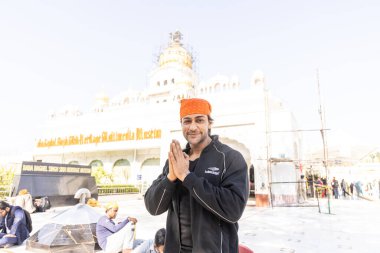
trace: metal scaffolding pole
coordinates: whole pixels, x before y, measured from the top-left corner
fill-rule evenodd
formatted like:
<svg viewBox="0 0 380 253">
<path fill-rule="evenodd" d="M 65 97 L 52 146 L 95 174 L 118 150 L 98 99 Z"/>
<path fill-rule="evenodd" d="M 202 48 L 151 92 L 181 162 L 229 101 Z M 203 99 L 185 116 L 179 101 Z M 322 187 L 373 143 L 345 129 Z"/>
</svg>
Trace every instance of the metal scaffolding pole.
<svg viewBox="0 0 380 253">
<path fill-rule="evenodd" d="M 325 134 L 325 114 L 323 109 L 322 111 L 322 106 L 320 90 L 319 74 L 319 70 L 317 68 L 316 72 L 317 82 L 318 91 L 319 105 L 319 112 L 321 124 L 321 129 L 320 129 L 323 145 L 323 164 L 325 168 L 326 177 L 326 181 L 328 185 L 329 179 L 328 156 L 327 143 L 327 142 Z M 328 213 L 331 214 L 330 198 L 331 198 L 329 190 L 327 188 L 328 208 Z"/>
</svg>

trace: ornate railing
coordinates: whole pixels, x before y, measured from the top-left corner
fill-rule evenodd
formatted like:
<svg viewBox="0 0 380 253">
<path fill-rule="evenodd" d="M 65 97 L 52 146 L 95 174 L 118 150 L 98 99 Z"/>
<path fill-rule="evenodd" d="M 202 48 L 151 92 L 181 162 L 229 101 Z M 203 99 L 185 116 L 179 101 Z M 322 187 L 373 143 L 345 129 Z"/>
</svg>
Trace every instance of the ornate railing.
<svg viewBox="0 0 380 253">
<path fill-rule="evenodd" d="M 98 195 L 114 195 L 123 194 L 136 193 L 140 193 L 140 188 L 133 185 L 98 185 Z"/>
</svg>

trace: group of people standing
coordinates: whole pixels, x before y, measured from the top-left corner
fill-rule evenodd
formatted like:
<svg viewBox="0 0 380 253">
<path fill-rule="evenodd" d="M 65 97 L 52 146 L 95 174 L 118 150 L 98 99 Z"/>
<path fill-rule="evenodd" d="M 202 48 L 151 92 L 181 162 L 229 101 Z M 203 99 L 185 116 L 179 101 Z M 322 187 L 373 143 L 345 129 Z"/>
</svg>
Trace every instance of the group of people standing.
<svg viewBox="0 0 380 253">
<path fill-rule="evenodd" d="M 340 182 L 335 176 L 332 179 L 329 185 L 326 180 L 319 177 L 313 184 L 316 189 L 318 196 L 323 198 L 327 196 L 327 191 L 331 190 L 333 198 L 337 199 L 341 198 L 346 199 L 356 199 L 362 197 L 364 197 L 363 186 L 362 182 L 358 180 L 359 181 L 354 181 L 350 182 L 346 181 L 343 177 Z M 368 195 L 371 196 L 372 184 L 368 183 L 366 187 L 366 192 L 368 192 Z M 310 186 L 310 181 L 309 184 Z"/>
<path fill-rule="evenodd" d="M 356 181 L 348 182 L 344 180 L 343 178 L 339 184 L 339 181 L 334 177 L 332 181 L 333 192 L 334 196 L 336 199 L 341 198 L 348 199 L 346 198 L 353 199 L 365 196 L 364 195 L 363 192 L 363 185 L 361 181 Z M 367 192 L 368 191 L 372 191 L 372 187 L 371 189 L 367 189 Z M 369 196 L 370 195 L 372 194 L 369 192 Z M 370 183 L 367 185 L 371 185 Z"/>
</svg>

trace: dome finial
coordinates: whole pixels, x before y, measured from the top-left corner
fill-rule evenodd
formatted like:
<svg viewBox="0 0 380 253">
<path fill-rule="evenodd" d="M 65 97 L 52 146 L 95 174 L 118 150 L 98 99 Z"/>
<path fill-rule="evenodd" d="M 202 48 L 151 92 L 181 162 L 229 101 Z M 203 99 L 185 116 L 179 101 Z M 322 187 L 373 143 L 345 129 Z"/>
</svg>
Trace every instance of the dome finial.
<svg viewBox="0 0 380 253">
<path fill-rule="evenodd" d="M 170 35 L 171 43 L 171 44 L 175 44 L 174 43 L 182 45 L 181 43 L 182 37 L 183 36 L 181 32 L 179 31 L 177 31 L 173 33 L 168 34 Z"/>
</svg>

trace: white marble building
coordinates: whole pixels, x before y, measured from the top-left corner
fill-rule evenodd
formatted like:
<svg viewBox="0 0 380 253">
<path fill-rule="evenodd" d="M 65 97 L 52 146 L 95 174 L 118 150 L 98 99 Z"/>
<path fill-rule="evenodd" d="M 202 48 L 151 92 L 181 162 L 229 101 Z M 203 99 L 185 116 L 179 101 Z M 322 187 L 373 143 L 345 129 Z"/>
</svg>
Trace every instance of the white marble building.
<svg viewBox="0 0 380 253">
<path fill-rule="evenodd" d="M 238 77 L 216 76 L 204 81 L 199 81 L 193 69 L 193 57 L 182 44 L 182 34 L 177 32 L 171 35 L 171 40 L 166 48 L 161 52 L 156 67 L 149 75 L 149 86 L 146 90 L 125 92 L 111 99 L 104 94 L 98 94 L 92 111 L 83 113 L 76 108 L 69 108 L 63 112 L 52 113 L 36 144 L 34 159 L 49 162 L 91 164 L 95 166 L 102 165 L 106 171 L 112 172 L 117 183 L 135 183 L 139 180 L 149 183 L 159 174 L 166 159 L 170 141 L 174 138 L 179 139 L 185 145 L 179 121 L 179 102 L 182 98 L 199 97 L 209 100 L 213 108 L 212 116 L 215 120 L 211 134 L 218 134 L 223 142 L 237 149 L 243 154 L 248 168 L 252 163 L 255 168 L 255 188 L 257 205 L 267 206 L 270 200 L 269 183 L 273 181 L 290 180 L 294 181 L 298 178 L 297 162 L 300 156 L 300 137 L 297 132 L 292 132 L 296 127 L 296 122 L 291 112 L 266 89 L 264 74 L 259 71 L 254 72 L 249 88 L 241 89 Z M 277 200 L 294 203 L 296 196 L 293 186 L 284 192 L 272 192 Z M 276 158 L 277 163 L 267 163 L 268 158 Z M 283 131 L 287 131 L 271 135 L 271 131 Z"/>
</svg>

